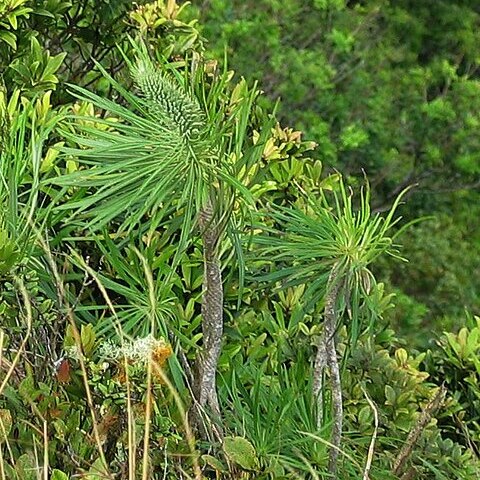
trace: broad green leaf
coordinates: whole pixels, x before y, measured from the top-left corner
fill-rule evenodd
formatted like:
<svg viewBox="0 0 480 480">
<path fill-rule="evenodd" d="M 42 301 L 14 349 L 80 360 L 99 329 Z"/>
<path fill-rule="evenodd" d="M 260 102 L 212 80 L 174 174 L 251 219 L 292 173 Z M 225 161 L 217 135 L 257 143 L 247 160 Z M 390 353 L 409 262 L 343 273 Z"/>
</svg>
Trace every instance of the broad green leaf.
<svg viewBox="0 0 480 480">
<path fill-rule="evenodd" d="M 406 350 L 402 348 L 395 350 L 395 357 L 399 366 L 405 366 L 407 363 L 408 358 L 408 354 Z"/>
<path fill-rule="evenodd" d="M 61 471 L 57 469 L 54 469 L 52 472 L 50 479 L 51 480 L 69 480 L 69 479 L 68 475 Z"/>
<path fill-rule="evenodd" d="M 385 388 L 385 394 L 386 400 L 385 404 L 387 405 L 394 406 L 396 402 L 396 395 L 395 391 L 390 385 L 386 385 Z"/>
<path fill-rule="evenodd" d="M 15 464 L 15 469 L 18 476 L 22 480 L 37 480 L 37 475 L 38 467 L 33 453 L 25 453 L 18 458 Z"/>
<path fill-rule="evenodd" d="M 80 334 L 81 338 L 82 347 L 85 354 L 88 358 L 92 354 L 96 339 L 95 332 L 92 323 L 87 325 L 82 325 Z"/>
<path fill-rule="evenodd" d="M 219 460 L 211 455 L 206 454 L 201 457 L 204 462 L 216 471 L 222 473 L 226 473 L 227 469 L 225 465 Z"/>
<path fill-rule="evenodd" d="M 108 468 L 104 464 L 101 458 L 99 456 L 94 462 L 90 468 L 87 475 L 85 476 L 85 480 L 103 480 L 106 478 L 110 478 L 111 476 L 108 471 Z"/>
<path fill-rule="evenodd" d="M 16 50 L 16 36 L 12 32 L 4 31 L 0 31 L 0 40 L 2 40 L 6 43 L 14 50 Z"/>
<path fill-rule="evenodd" d="M 360 424 L 361 427 L 369 426 L 372 422 L 372 411 L 370 407 L 369 406 L 365 406 L 359 411 L 358 416 L 358 420 Z"/>
<path fill-rule="evenodd" d="M 258 466 L 258 459 L 253 445 L 245 438 L 236 436 L 238 437 L 225 437 L 224 439 L 223 448 L 229 460 L 246 470 L 255 470 Z"/>
</svg>

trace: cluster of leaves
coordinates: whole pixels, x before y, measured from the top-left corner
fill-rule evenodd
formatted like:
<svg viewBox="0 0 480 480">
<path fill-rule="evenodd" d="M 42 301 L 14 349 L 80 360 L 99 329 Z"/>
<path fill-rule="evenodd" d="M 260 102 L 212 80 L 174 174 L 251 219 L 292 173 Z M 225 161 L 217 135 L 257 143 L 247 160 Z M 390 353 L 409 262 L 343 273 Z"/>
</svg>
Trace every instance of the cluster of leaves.
<svg viewBox="0 0 480 480">
<path fill-rule="evenodd" d="M 480 447 L 478 406 L 479 398 L 480 365 L 479 360 L 480 339 L 480 321 L 478 317 L 467 316 L 467 326 L 462 328 L 458 333 L 444 333 L 437 342 L 438 348 L 429 353 L 425 361 L 428 370 L 431 376 L 438 384 L 443 383 L 450 390 L 450 397 L 444 413 L 439 419 L 439 423 L 448 438 L 469 447 L 478 455 Z"/>
<path fill-rule="evenodd" d="M 118 50 L 119 44 L 127 52 L 129 45 L 126 35 L 138 31 L 166 58 L 181 57 L 193 47 L 201 49 L 202 40 L 195 26 L 195 20 L 187 17 L 189 13 L 174 2 L 157 1 L 146 5 L 144 0 L 133 4 L 130 0 L 112 1 L 106 0 L 90 0 L 79 2 L 56 0 L 9 0 L 0 4 L 0 72 L 9 88 L 19 88 L 26 97 L 47 90 L 55 90 L 60 78 L 55 73 L 60 73 L 62 87 L 57 93 L 56 103 L 71 103 L 71 97 L 64 89 L 66 83 L 93 86 L 98 93 L 107 94 L 110 86 L 94 63 L 99 61 L 110 74 L 126 73 L 123 80 L 128 81 L 124 58 Z"/>
<path fill-rule="evenodd" d="M 410 458 L 407 473 L 420 478 L 475 478 L 480 468 L 476 459 L 479 431 L 476 417 L 478 329 L 444 336 L 441 349 L 429 355 L 408 353 L 389 330 L 381 330 L 382 318 L 390 311 L 391 298 L 365 268 L 379 253 L 392 247 L 386 237 L 376 250 L 364 250 L 365 242 L 390 223 L 371 215 L 367 195 L 358 209 L 337 173 L 325 177 L 322 161 L 340 165 L 340 150 L 351 170 L 359 155 L 376 151 L 378 138 L 391 135 L 374 115 L 361 117 L 357 85 L 375 87 L 360 75 L 349 90 L 352 69 L 370 74 L 360 63 L 375 64 L 378 52 L 366 56 L 367 26 L 379 17 L 378 7 L 349 7 L 342 1 L 316 1 L 304 11 L 298 1 L 283 6 L 263 1 L 255 22 L 223 22 L 231 34 L 261 35 L 269 49 L 258 49 L 258 42 L 243 42 L 253 60 L 260 54 L 269 56 L 272 76 L 260 78 L 267 93 L 296 91 L 280 109 L 281 120 L 295 110 L 296 121 L 320 144 L 302 140 L 302 133 L 278 123 L 255 87 L 203 57 L 204 45 L 191 8 L 171 0 L 152 3 L 104 0 L 77 2 L 8 0 L 0 6 L 0 68 L 7 87 L 0 91 L 0 444 L 4 478 L 36 480 L 38 471 L 52 480 L 82 475 L 88 478 L 213 478 L 327 478 L 330 396 L 325 396 L 324 420 L 319 426 L 310 377 L 310 362 L 321 333 L 322 294 L 312 302 L 308 287 L 323 280 L 335 257 L 345 257 L 350 285 L 361 284 L 354 306 L 346 299 L 339 307 L 352 321 L 338 332 L 343 363 L 346 433 L 340 469 L 344 479 L 361 477 L 373 434 L 377 439 L 370 479 L 393 479 L 392 462 L 437 386 L 445 379 L 450 392 L 448 413 L 429 423 Z M 219 399 L 224 408 L 224 444 L 199 442 L 193 449 L 184 411 L 192 400 L 184 363 L 197 357 L 201 341 L 203 258 L 192 205 L 201 206 L 206 188 L 220 189 L 216 173 L 236 186 L 249 201 L 247 209 L 236 196 L 227 206 L 232 232 L 220 244 L 225 294 L 225 336 L 219 363 Z M 151 50 L 169 76 L 165 78 L 201 126 L 206 118 L 211 129 L 200 133 L 216 139 L 213 158 L 199 158 L 205 173 L 198 181 L 195 161 L 158 166 L 152 159 L 180 159 L 185 131 L 173 132 L 174 144 L 167 142 L 172 120 L 133 92 L 150 78 L 137 75 L 136 88 L 127 73 L 135 53 L 145 62 Z M 251 255 L 234 260 L 231 252 L 240 250 L 235 240 L 252 210 L 259 211 L 257 222 L 270 233 L 283 229 L 298 242 L 296 255 L 261 256 L 256 241 Z M 172 340 L 172 348 L 156 354 L 168 361 L 164 372 L 150 381 L 147 367 L 135 357 L 129 364 L 104 352 L 121 351 L 122 342 L 146 337 L 151 332 Z M 299 15 L 307 21 L 298 57 L 288 47 L 280 54 L 278 21 L 288 14 L 289 36 Z M 450 119 L 446 105 L 425 100 L 426 113 L 440 122 Z M 285 264 L 311 266 L 310 286 L 299 275 L 292 277 Z M 306 239 L 313 230 L 325 249 L 312 256 Z M 381 97 L 390 95 L 397 71 L 390 65 Z M 329 91 L 315 109 L 305 108 L 309 95 Z M 381 148 L 371 159 L 375 169 L 398 167 L 380 158 Z M 330 26 L 311 39 L 315 17 Z M 307 47 L 316 44 L 328 45 L 329 54 L 312 54 Z M 150 175 L 157 184 L 155 199 L 142 182 Z M 169 183 L 178 197 L 161 197 L 159 188 Z M 217 13 L 234 7 L 214 0 L 210 10 Z M 239 42 L 231 53 L 235 64 L 244 53 Z M 136 33 L 143 39 L 144 51 L 126 35 Z M 214 162 L 223 154 L 228 160 L 224 171 Z M 137 471 L 127 471 L 131 454 L 137 461 Z M 75 101 L 64 87 L 68 82 L 90 88 L 71 87 Z M 330 123 L 316 118 L 337 110 Z M 404 127 L 422 138 L 415 122 Z M 342 105 L 351 105 L 356 114 L 348 118 Z M 315 214 L 310 199 L 323 198 Z M 405 104 L 406 116 L 422 111 Z M 242 261 L 247 263 L 249 278 L 242 278 Z M 275 249 L 275 235 L 262 240 Z M 333 233 L 328 243 L 323 235 L 328 225 Z M 100 175 L 112 181 L 99 189 Z M 394 17 L 396 26 L 403 15 L 400 7 Z M 151 470 L 139 471 L 145 457 Z M 358 37 L 347 32 L 361 24 Z M 148 450 L 142 439 L 149 433 Z M 375 409 L 381 420 L 375 427 Z M 461 378 L 468 368 L 468 383 Z M 235 12 L 250 8 L 247 2 Z"/>
</svg>

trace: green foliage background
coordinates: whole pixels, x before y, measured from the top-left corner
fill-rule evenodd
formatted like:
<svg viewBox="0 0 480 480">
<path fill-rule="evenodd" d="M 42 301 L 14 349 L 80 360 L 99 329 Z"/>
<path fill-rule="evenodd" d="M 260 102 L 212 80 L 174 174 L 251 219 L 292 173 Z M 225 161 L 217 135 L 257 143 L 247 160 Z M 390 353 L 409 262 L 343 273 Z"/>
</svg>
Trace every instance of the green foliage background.
<svg viewBox="0 0 480 480">
<path fill-rule="evenodd" d="M 271 212 L 291 207 L 313 220 L 306 198 L 324 198 L 330 215 L 344 180 L 355 193 L 369 180 L 373 214 L 387 212 L 405 187 L 416 185 L 406 193 L 400 225 L 425 216 L 396 239 L 408 263 L 381 256 L 371 267 L 377 281 L 369 284 L 355 309 L 355 320 L 338 329 L 344 393 L 345 429 L 340 479 L 361 478 L 373 434 L 377 437 L 370 478 L 470 479 L 479 477 L 480 432 L 477 406 L 480 393 L 479 330 L 480 233 L 478 220 L 480 159 L 479 7 L 468 1 L 290 0 L 175 2 L 0 0 L 0 357 L 11 363 L 20 349 L 23 357 L 6 382 L 7 368 L 0 362 L 0 445 L 4 478 L 32 480 L 44 444 L 51 463 L 44 478 L 63 479 L 82 474 L 96 480 L 107 469 L 111 478 L 124 478 L 129 447 L 126 425 L 127 398 L 121 365 L 105 353 L 105 344 L 119 349 L 118 321 L 132 341 L 149 333 L 152 326 L 171 341 L 175 354 L 168 360 L 168 376 L 187 409 L 191 401 L 182 355 L 190 362 L 201 352 L 202 240 L 187 210 L 190 197 L 172 198 L 166 213 L 148 207 L 141 185 L 137 191 L 145 210 L 134 219 L 127 192 L 112 193 L 104 204 L 96 173 L 109 174 L 100 151 L 89 164 L 84 147 L 98 146 L 92 138 L 114 139 L 140 111 L 128 65 L 138 54 L 128 36 L 141 38 L 156 62 L 205 109 L 222 146 L 238 173 L 249 207 L 236 198 L 228 207 L 232 212 L 232 233 L 220 245 L 225 294 L 225 333 L 218 371 L 219 393 L 227 442 L 198 442 L 192 454 L 175 395 L 162 384 L 155 385 L 155 413 L 152 420 L 148 478 L 195 478 L 195 459 L 199 460 L 204 478 L 326 478 L 330 417 L 319 427 L 311 393 L 310 364 L 322 326 L 324 297 L 311 304 L 307 287 L 298 278 L 280 288 L 282 276 L 301 257 L 262 257 L 249 226 L 253 211 L 259 228 L 273 232 L 288 228 Z M 392 463 L 430 399 L 443 383 L 447 388 L 447 401 L 426 427 L 401 477 L 392 473 Z M 145 430 L 144 400 L 148 387 L 142 364 L 126 367 L 132 385 L 138 457 L 143 453 L 140 439 Z M 75 341 L 72 324 L 77 325 L 85 358 L 86 385 L 78 358 L 68 353 Z M 107 211 L 95 232 L 88 217 L 77 214 L 81 205 Z M 99 420 L 101 449 L 95 444 L 92 408 Z M 314 272 L 328 271 L 332 261 L 319 259 Z M 362 211 L 357 193 L 350 200 L 352 211 Z M 244 240 L 245 257 L 238 254 L 237 237 Z M 65 360 L 69 366 L 68 380 L 59 373 Z M 124 167 L 133 183 L 143 180 Z M 86 387 L 92 389 L 93 406 L 87 401 Z M 248 116 L 239 112 L 248 101 Z M 342 307 L 348 319 L 348 301 Z"/>
<path fill-rule="evenodd" d="M 409 265 L 382 265 L 381 274 L 399 295 L 397 314 L 403 319 L 395 324 L 408 336 L 408 328 L 436 328 L 440 318 L 442 328 L 462 325 L 464 308 L 479 312 L 478 286 L 480 279 L 479 232 L 477 218 L 480 164 L 479 123 L 480 82 L 478 72 L 480 45 L 477 34 L 480 12 L 474 2 L 462 1 L 322 1 L 212 1 L 198 9 L 202 19 L 203 33 L 217 57 L 227 48 L 230 66 L 241 75 L 258 80 L 267 97 L 264 102 L 271 107 L 278 97 L 282 99 L 278 110 L 280 121 L 303 131 L 306 138 L 319 143 L 313 155 L 330 168 L 335 168 L 361 182 L 366 173 L 373 190 L 374 208 L 381 210 L 388 206 L 403 187 L 415 185 L 402 212 L 407 220 L 432 215 L 434 219 L 411 229 L 402 240 Z M 428 344 L 428 340 L 412 335 L 410 341 Z"/>
</svg>

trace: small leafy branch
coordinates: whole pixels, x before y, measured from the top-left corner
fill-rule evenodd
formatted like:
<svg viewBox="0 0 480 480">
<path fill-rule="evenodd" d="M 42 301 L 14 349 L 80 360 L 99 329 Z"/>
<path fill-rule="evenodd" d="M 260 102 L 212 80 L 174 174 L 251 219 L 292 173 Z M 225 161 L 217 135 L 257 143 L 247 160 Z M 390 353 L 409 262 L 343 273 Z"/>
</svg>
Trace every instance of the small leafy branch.
<svg viewBox="0 0 480 480">
<path fill-rule="evenodd" d="M 26 6 L 29 0 L 9 0 L 1 2 L 0 7 L 0 41 L 6 43 L 14 50 L 17 48 L 17 37 L 11 30 L 17 30 L 19 24 L 19 20 L 23 17 L 28 18 L 29 14 L 33 11 L 32 8 Z"/>
</svg>

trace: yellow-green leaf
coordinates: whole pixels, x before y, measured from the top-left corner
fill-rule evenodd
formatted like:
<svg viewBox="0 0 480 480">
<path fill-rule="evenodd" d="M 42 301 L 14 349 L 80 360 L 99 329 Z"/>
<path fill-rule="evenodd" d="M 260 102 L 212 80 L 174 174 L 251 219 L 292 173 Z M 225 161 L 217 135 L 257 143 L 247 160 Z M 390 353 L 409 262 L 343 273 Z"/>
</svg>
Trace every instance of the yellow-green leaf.
<svg viewBox="0 0 480 480">
<path fill-rule="evenodd" d="M 7 409 L 0 409 L 0 444 L 4 442 L 8 437 L 11 431 L 12 425 L 12 417 L 11 412 Z"/>
<path fill-rule="evenodd" d="M 238 437 L 225 437 L 223 447 L 226 454 L 230 461 L 238 465 L 245 470 L 255 470 L 258 465 L 258 459 L 253 445 L 245 438 L 236 436 Z"/>
</svg>

